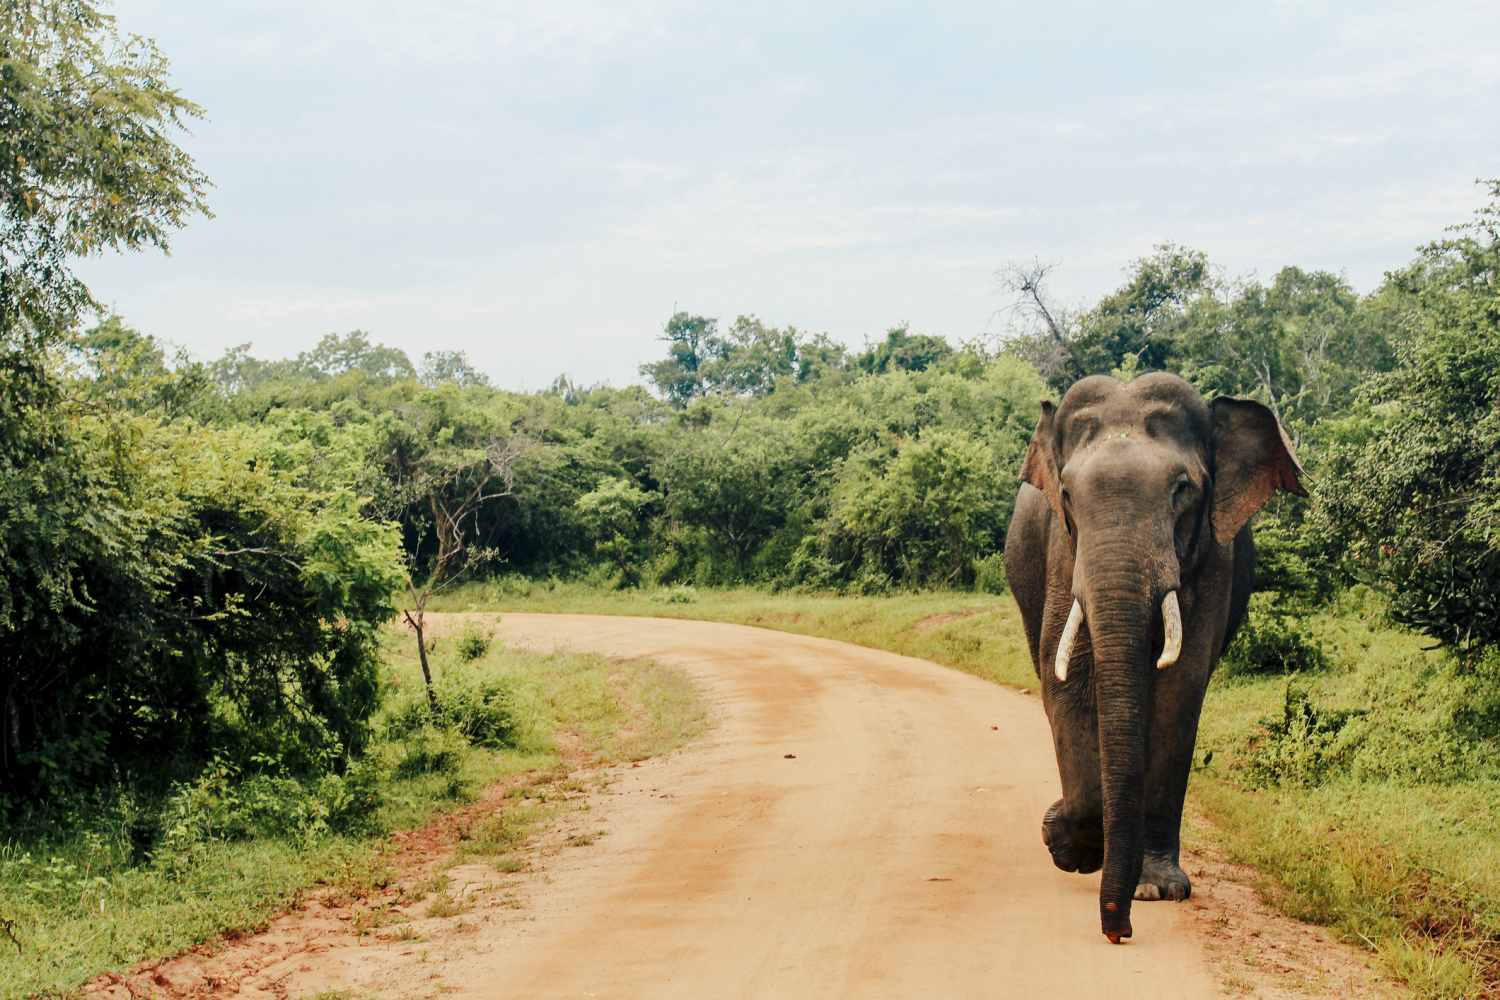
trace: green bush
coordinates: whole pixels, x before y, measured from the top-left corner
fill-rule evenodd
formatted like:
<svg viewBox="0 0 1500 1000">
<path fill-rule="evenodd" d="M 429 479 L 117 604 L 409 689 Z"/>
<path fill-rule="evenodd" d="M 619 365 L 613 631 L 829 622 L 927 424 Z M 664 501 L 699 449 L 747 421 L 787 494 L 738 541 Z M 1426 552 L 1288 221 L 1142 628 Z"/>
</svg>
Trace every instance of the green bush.
<svg viewBox="0 0 1500 1000">
<path fill-rule="evenodd" d="M 1306 690 L 1289 683 L 1286 689 L 1281 718 L 1261 719 L 1260 730 L 1251 740 L 1239 765 L 1244 780 L 1253 787 L 1299 786 L 1313 787 L 1321 784 L 1334 774 L 1340 764 L 1341 734 L 1347 724 L 1358 713 L 1332 710 L 1314 705 Z"/>
<path fill-rule="evenodd" d="M 469 751 L 469 743 L 462 734 L 454 730 L 428 725 L 407 733 L 401 744 L 401 752 L 393 773 L 398 779 L 410 779 L 430 774 L 455 775 L 460 769 Z"/>
<path fill-rule="evenodd" d="M 1228 676 L 1302 673 L 1326 669 L 1327 658 L 1317 640 L 1300 621 L 1281 612 L 1269 595 L 1254 595 L 1250 615 L 1223 656 L 1220 667 Z"/>
<path fill-rule="evenodd" d="M 1306 687 L 1288 684 L 1281 718 L 1262 720 L 1237 763 L 1242 780 L 1254 787 L 1285 785 L 1312 787 L 1340 777 L 1362 783 L 1381 782 L 1399 785 L 1443 785 L 1500 777 L 1500 654 L 1491 654 L 1475 665 L 1455 657 L 1413 657 L 1361 676 L 1356 697 L 1351 697 L 1345 681 L 1338 709 L 1316 699 Z"/>
<path fill-rule="evenodd" d="M 1401 330 L 1398 369 L 1367 384 L 1366 431 L 1334 444 L 1323 483 L 1316 490 L 1314 516 L 1326 536 L 1336 541 L 1357 575 L 1387 587 L 1393 619 L 1472 654 L 1500 643 L 1500 446 L 1500 244 L 1500 179 L 1486 182 L 1491 198 L 1470 223 L 1450 228 L 1450 235 L 1425 247 L 1415 263 L 1390 275 L 1381 295 Z"/>
<path fill-rule="evenodd" d="M 191 782 L 179 783 L 165 801 L 146 834 L 155 842 L 155 855 L 169 858 L 189 850 L 193 845 L 209 841 L 234 841 L 262 837 L 305 840 L 333 834 L 365 834 L 377 831 L 376 815 L 381 802 L 379 765 L 370 760 L 361 761 L 339 774 L 328 773 L 309 781 L 274 773 L 243 774 L 234 763 L 218 760 Z"/>
<path fill-rule="evenodd" d="M 1492 653 L 1475 664 L 1448 657 L 1373 677 L 1367 695 L 1372 709 L 1350 723 L 1344 740 L 1349 744 L 1348 767 L 1353 777 L 1365 781 L 1388 781 L 1403 784 L 1446 784 L 1500 774 L 1500 653 Z"/>
<path fill-rule="evenodd" d="M 492 640 L 491 632 L 471 624 L 467 626 L 461 631 L 456 644 L 456 652 L 462 661 L 469 662 L 482 658 L 488 653 Z"/>
<path fill-rule="evenodd" d="M 514 747 L 519 732 L 512 691 L 505 682 L 494 680 L 478 680 L 449 676 L 438 682 L 434 690 L 435 708 L 423 694 L 412 696 L 391 711 L 386 720 L 386 735 L 393 741 L 402 740 L 430 728 L 455 733 L 471 745 L 492 748 Z"/>
<path fill-rule="evenodd" d="M 619 587 L 637 586 L 640 582 L 643 564 L 647 558 L 646 543 L 649 530 L 649 518 L 660 498 L 655 493 L 644 491 L 627 479 L 611 478 L 577 499 L 574 505 L 577 517 L 588 533 L 595 555 L 613 568 L 617 574 Z"/>
<path fill-rule="evenodd" d="M 973 565 L 974 589 L 980 592 L 999 595 L 1007 592 L 1008 587 L 1003 550 L 975 560 Z"/>
<path fill-rule="evenodd" d="M 1004 476 L 991 451 L 978 439 L 962 431 L 933 427 L 917 438 L 900 441 L 893 456 L 884 448 L 867 450 L 843 464 L 822 536 L 823 555 L 864 593 L 884 591 L 893 583 L 958 587 L 972 585 L 978 555 L 1001 547 L 1011 498 L 993 487 Z"/>
<path fill-rule="evenodd" d="M 270 433 L 249 427 L 219 429 L 82 410 L 52 438 L 53 459 L 34 466 L 26 481 L 36 488 L 25 502 L 0 512 L 0 659 L 10 670 L 0 734 L 12 751 L 0 757 L 0 796 L 13 804 L 136 776 L 160 789 L 173 780 L 188 781 L 215 755 L 246 762 L 256 752 L 274 758 L 289 775 L 314 776 L 361 752 L 376 699 L 377 630 L 392 612 L 390 599 L 397 581 L 398 540 L 391 529 L 364 519 L 352 491 L 307 486 L 297 471 L 278 468 Z"/>
</svg>

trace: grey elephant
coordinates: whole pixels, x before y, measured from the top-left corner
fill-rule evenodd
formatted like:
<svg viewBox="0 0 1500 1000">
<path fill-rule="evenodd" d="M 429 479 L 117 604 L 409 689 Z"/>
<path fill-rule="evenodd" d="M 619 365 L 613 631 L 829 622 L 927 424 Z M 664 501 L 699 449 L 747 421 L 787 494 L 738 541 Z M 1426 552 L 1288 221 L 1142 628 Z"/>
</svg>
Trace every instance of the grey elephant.
<svg viewBox="0 0 1500 1000">
<path fill-rule="evenodd" d="M 1046 401 L 1024 461 L 1020 491 L 1005 545 L 1006 568 L 1042 687 L 1043 704 L 1052 730 L 1063 796 L 1047 810 L 1042 823 L 1043 840 L 1059 868 L 1086 874 L 1102 869 L 1100 899 L 1101 929 L 1112 944 L 1131 936 L 1131 899 L 1186 899 L 1192 887 L 1179 864 L 1180 824 L 1202 703 L 1212 669 L 1246 615 L 1255 556 L 1249 520 L 1278 488 L 1302 495 L 1301 467 L 1277 418 L 1258 402 L 1224 397 L 1207 404 L 1192 386 L 1173 374 L 1153 373 L 1126 383 L 1096 375 L 1074 383 L 1057 407 Z"/>
</svg>

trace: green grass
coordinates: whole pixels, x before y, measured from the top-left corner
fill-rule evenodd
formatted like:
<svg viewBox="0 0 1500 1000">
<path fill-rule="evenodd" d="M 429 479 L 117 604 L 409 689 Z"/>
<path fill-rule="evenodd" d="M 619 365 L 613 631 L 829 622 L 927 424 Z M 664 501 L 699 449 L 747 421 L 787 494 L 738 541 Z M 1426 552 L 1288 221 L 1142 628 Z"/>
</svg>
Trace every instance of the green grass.
<svg viewBox="0 0 1500 1000">
<path fill-rule="evenodd" d="M 1374 953 L 1385 971 L 1419 997 L 1437 999 L 1500 995 L 1500 769 L 1495 741 L 1462 731 L 1481 687 L 1461 675 L 1443 653 L 1423 649 L 1423 638 L 1385 625 L 1377 600 L 1358 593 L 1303 620 L 1332 664 L 1328 670 L 1291 679 L 1320 710 L 1357 713 L 1319 765 L 1327 770 L 1316 783 L 1253 787 L 1247 763 L 1266 734 L 1264 722 L 1282 717 L 1289 678 L 1216 676 L 1206 701 L 1189 804 L 1208 822 L 1194 825 L 1212 835 L 1232 860 L 1252 865 L 1264 875 L 1263 891 L 1284 913 L 1330 927 L 1345 939 Z M 603 592 L 578 584 L 503 580 L 471 585 L 446 597 L 445 609 L 604 613 L 718 620 L 838 639 L 929 659 L 1000 683 L 1035 691 L 1037 684 L 1012 598 L 964 593 L 920 593 L 873 597 L 682 588 Z"/>
<path fill-rule="evenodd" d="M 0 948 L 0 998 L 64 995 L 95 974 L 175 953 L 231 929 L 255 929 L 312 886 L 333 886 L 357 895 L 390 880 L 382 831 L 414 827 L 466 801 L 492 782 L 521 776 L 547 779 L 520 784 L 575 794 L 578 788 L 563 779 L 566 754 L 603 762 L 637 759 L 679 746 L 705 727 L 705 708 L 684 675 L 648 661 L 617 662 L 586 655 L 536 655 L 492 647 L 471 661 L 459 656 L 457 635 L 437 638 L 434 665 L 440 679 L 500 683 L 509 693 L 515 731 L 508 745 L 497 750 L 471 746 L 451 734 L 424 732 L 377 740 L 370 755 L 377 765 L 380 805 L 369 832 L 361 836 L 308 833 L 234 840 L 190 839 L 171 850 L 141 851 L 132 838 L 150 804 L 137 801 L 126 791 L 7 832 L 0 850 Z M 499 868 L 515 867 L 507 858 L 523 839 L 556 814 L 535 795 L 518 797 L 484 821 L 459 850 L 464 856 L 493 858 Z M 387 704 L 376 726 L 423 693 L 413 644 L 406 633 L 392 629 L 384 651 Z M 415 758 L 421 766 L 400 767 Z"/>
</svg>

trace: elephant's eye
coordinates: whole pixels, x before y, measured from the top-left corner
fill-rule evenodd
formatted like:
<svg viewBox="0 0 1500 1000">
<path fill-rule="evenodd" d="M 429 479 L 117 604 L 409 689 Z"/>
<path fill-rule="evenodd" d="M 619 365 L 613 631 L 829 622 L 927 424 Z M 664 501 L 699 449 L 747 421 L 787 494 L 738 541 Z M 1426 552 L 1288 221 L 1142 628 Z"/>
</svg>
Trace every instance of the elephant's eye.
<svg viewBox="0 0 1500 1000">
<path fill-rule="evenodd" d="M 1178 479 L 1173 488 L 1172 499 L 1174 506 L 1180 506 L 1188 500 L 1192 487 L 1191 481 L 1185 476 Z"/>
</svg>

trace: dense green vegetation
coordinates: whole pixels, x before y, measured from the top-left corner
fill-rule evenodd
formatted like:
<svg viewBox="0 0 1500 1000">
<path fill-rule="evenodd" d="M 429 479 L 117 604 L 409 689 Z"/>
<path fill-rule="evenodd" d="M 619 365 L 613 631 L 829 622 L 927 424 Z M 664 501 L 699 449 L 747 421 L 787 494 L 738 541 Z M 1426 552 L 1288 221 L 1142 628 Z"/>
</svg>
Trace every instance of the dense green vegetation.
<svg viewBox="0 0 1500 1000">
<path fill-rule="evenodd" d="M 7 826 L 0 928 L 19 942 L 24 983 L 47 988 L 263 912 L 361 838 L 423 811 L 400 803 L 457 793 L 451 767 L 526 748 L 513 687 L 457 667 L 458 648 L 431 656 L 424 613 L 469 580 L 494 603 L 574 600 L 739 616 L 750 599 L 695 598 L 713 588 L 752 588 L 777 624 L 857 637 L 1026 685 L 1029 675 L 1012 626 L 980 634 L 1006 584 L 999 555 L 1038 401 L 1086 374 L 1176 370 L 1207 393 L 1254 396 L 1281 416 L 1309 470 L 1310 498 L 1277 500 L 1259 519 L 1261 595 L 1215 689 L 1204 734 L 1207 800 L 1235 851 L 1278 876 L 1285 905 L 1378 946 L 1394 970 L 1437 997 L 1500 984 L 1500 936 L 1492 845 L 1500 708 L 1500 181 L 1487 184 L 1479 209 L 1363 296 L 1338 275 L 1286 266 L 1268 281 L 1225 277 L 1201 252 L 1167 244 L 1128 266 L 1121 286 L 1081 309 L 1049 295 L 1047 266 L 1006 269 L 1020 328 L 1002 344 L 957 344 L 898 325 L 856 352 L 829 338 L 743 316 L 727 324 L 685 311 L 668 318 L 643 385 L 500 390 L 462 353 L 434 350 L 417 362 L 361 332 L 331 334 L 294 359 L 263 359 L 246 344 L 213 361 L 169 354 L 150 335 L 98 310 L 75 261 L 103 250 L 165 249 L 173 232 L 206 210 L 208 182 L 175 140 L 199 109 L 168 83 L 164 56 L 84 0 L 0 4 L 0 813 Z M 107 912 L 212 898 L 177 936 L 153 936 L 149 922 L 48 966 L 35 956 L 45 941 L 71 939 L 88 884 Z M 416 634 L 407 653 L 422 679 L 392 690 L 390 622 L 400 619 Z M 951 614 L 956 590 L 964 620 L 913 633 L 913 608 Z M 845 595 L 840 609 L 803 621 L 808 592 Z M 1358 831 L 1369 851 L 1350 860 L 1331 849 Z M 477 635 L 461 645 L 472 661 L 493 655 Z"/>
</svg>

